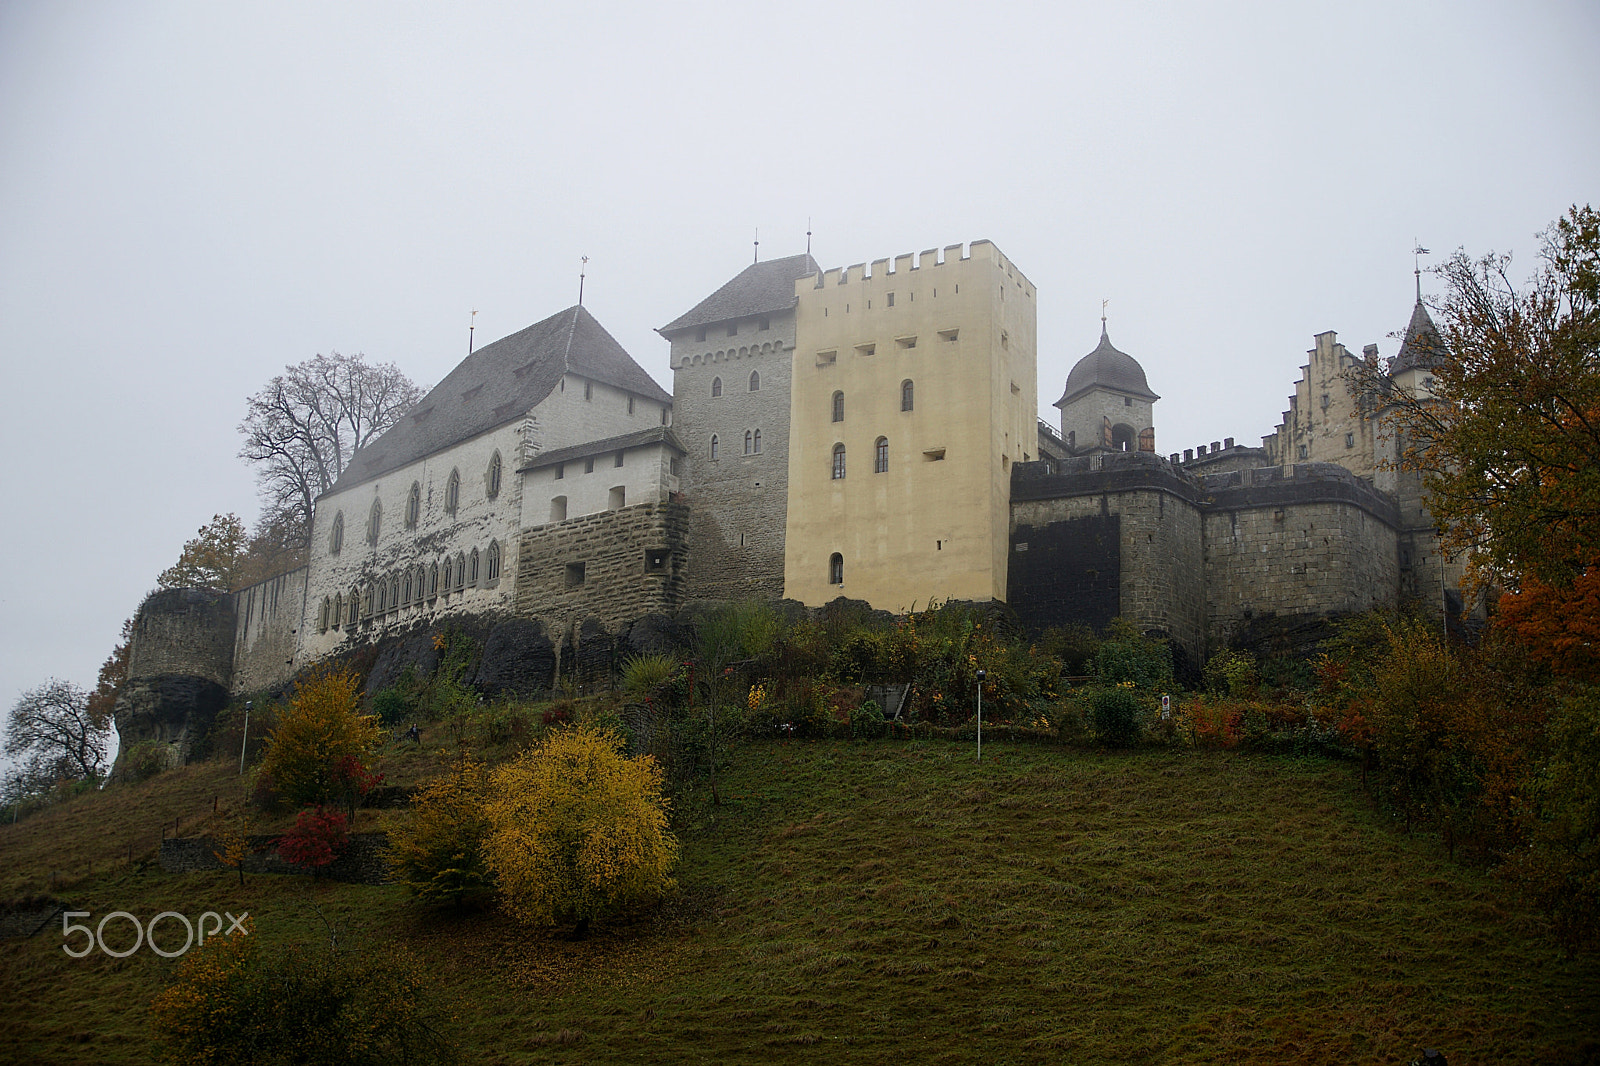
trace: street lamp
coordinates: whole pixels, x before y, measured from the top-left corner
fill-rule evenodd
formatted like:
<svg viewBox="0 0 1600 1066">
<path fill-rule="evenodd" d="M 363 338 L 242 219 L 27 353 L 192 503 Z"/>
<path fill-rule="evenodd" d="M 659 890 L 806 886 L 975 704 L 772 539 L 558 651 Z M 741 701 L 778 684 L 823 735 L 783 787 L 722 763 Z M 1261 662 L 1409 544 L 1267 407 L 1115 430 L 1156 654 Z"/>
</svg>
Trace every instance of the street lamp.
<svg viewBox="0 0 1600 1066">
<path fill-rule="evenodd" d="M 981 762 L 982 716 L 982 692 L 983 684 L 986 678 L 986 671 L 980 668 L 976 671 L 977 689 L 977 758 Z"/>
<path fill-rule="evenodd" d="M 245 715 L 243 735 L 241 746 L 240 768 L 239 773 L 242 775 L 244 771 L 247 745 L 248 741 L 248 729 L 250 712 L 253 706 L 253 701 L 247 700 L 245 704 Z"/>
</svg>

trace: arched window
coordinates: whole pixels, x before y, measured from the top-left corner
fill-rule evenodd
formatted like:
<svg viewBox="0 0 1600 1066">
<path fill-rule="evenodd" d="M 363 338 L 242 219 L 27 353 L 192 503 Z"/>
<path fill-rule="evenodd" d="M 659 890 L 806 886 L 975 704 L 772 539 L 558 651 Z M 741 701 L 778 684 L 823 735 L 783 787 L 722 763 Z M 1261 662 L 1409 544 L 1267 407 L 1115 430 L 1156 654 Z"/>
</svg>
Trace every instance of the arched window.
<svg viewBox="0 0 1600 1066">
<path fill-rule="evenodd" d="M 901 410 L 905 412 L 914 410 L 914 386 L 912 380 L 908 379 L 901 383 Z"/>
<path fill-rule="evenodd" d="M 468 558 L 468 570 L 467 583 L 475 587 L 478 583 L 479 579 L 479 569 L 480 557 L 478 549 L 474 548 Z"/>
<path fill-rule="evenodd" d="M 401 592 L 399 600 L 401 606 L 409 606 L 412 600 L 412 574 L 408 568 L 402 577 Z"/>
<path fill-rule="evenodd" d="M 358 623 L 360 608 L 360 592 L 358 587 L 352 586 L 349 592 L 347 603 L 347 627 L 353 627 Z"/>
<path fill-rule="evenodd" d="M 400 574 L 393 574 L 390 579 L 390 585 L 388 603 L 390 612 L 398 611 L 400 605 Z"/>
<path fill-rule="evenodd" d="M 414 603 L 418 606 L 422 605 L 427 596 L 428 580 L 428 567 L 423 564 L 418 564 L 415 571 L 414 586 Z"/>
<path fill-rule="evenodd" d="M 753 452 L 758 455 L 761 451 L 761 432 L 759 428 L 754 431 Z"/>
<path fill-rule="evenodd" d="M 719 439 L 717 435 L 713 434 L 710 441 L 710 458 L 715 461 L 718 457 L 719 451 Z"/>
<path fill-rule="evenodd" d="M 498 582 L 501 569 L 501 550 L 497 541 L 492 541 L 488 549 L 486 565 L 486 580 L 488 584 L 492 585 Z"/>
<path fill-rule="evenodd" d="M 336 593 L 333 599 L 333 605 L 331 621 L 334 629 L 339 629 L 343 620 L 344 605 L 344 601 L 342 593 Z"/>
<path fill-rule="evenodd" d="M 720 376 L 713 378 L 711 386 L 711 395 L 713 398 L 722 396 L 723 392 L 722 382 Z"/>
<path fill-rule="evenodd" d="M 375 606 L 375 598 L 376 590 L 374 585 L 368 585 L 362 599 L 362 613 L 364 618 L 370 618 L 373 614 Z"/>
<path fill-rule="evenodd" d="M 889 447 L 887 438 L 879 437 L 875 444 L 874 473 L 881 473 L 887 472 L 888 468 Z"/>
<path fill-rule="evenodd" d="M 342 511 L 335 514 L 330 539 L 330 553 L 336 555 L 341 552 L 344 538 L 344 523 Z"/>
<path fill-rule="evenodd" d="M 452 558 L 446 557 L 443 568 L 442 579 L 442 588 L 447 597 L 451 591 L 454 575 L 454 566 Z"/>
<path fill-rule="evenodd" d="M 758 371 L 752 371 L 749 380 L 749 392 L 755 392 L 760 390 L 760 376 Z"/>
<path fill-rule="evenodd" d="M 833 553 L 829 561 L 829 583 L 835 585 L 843 585 L 843 559 L 841 553 Z"/>
<path fill-rule="evenodd" d="M 415 528 L 419 522 L 421 501 L 421 494 L 420 485 L 414 481 L 408 493 L 405 515 L 405 524 L 407 528 Z"/>
<path fill-rule="evenodd" d="M 832 449 L 832 457 L 831 478 L 837 481 L 845 478 L 845 463 L 846 449 L 842 443 L 837 443 Z"/>
<path fill-rule="evenodd" d="M 455 515 L 459 506 L 460 484 L 460 477 L 458 469 L 452 469 L 448 479 L 445 494 L 445 509 L 448 514 Z"/>
<path fill-rule="evenodd" d="M 324 597 L 321 606 L 319 622 L 319 632 L 327 632 L 330 622 L 330 616 L 332 609 L 332 604 L 330 598 Z"/>
<path fill-rule="evenodd" d="M 437 597 L 439 589 L 440 577 L 440 570 L 438 562 L 434 561 L 429 570 L 428 595 L 430 599 Z"/>
<path fill-rule="evenodd" d="M 499 494 L 501 486 L 502 466 L 501 454 L 497 450 L 491 458 L 486 475 L 486 483 L 487 495 L 489 499 L 495 499 Z"/>
<path fill-rule="evenodd" d="M 382 615 L 386 610 L 387 581 L 381 580 L 376 583 L 372 607 L 374 614 Z"/>
<path fill-rule="evenodd" d="M 459 593 L 466 587 L 467 577 L 466 556 L 462 553 L 458 553 L 456 560 L 456 589 Z"/>
<path fill-rule="evenodd" d="M 751 431 L 747 430 L 744 436 L 744 454 L 748 455 L 752 454 L 753 439 L 753 435 Z"/>
<path fill-rule="evenodd" d="M 832 402 L 832 421 L 837 423 L 844 421 L 844 395 L 842 391 L 837 391 L 833 393 Z"/>
<path fill-rule="evenodd" d="M 371 546 L 378 543 L 381 527 L 382 508 L 380 500 L 375 499 L 369 514 L 369 519 L 367 531 L 367 541 Z"/>
</svg>

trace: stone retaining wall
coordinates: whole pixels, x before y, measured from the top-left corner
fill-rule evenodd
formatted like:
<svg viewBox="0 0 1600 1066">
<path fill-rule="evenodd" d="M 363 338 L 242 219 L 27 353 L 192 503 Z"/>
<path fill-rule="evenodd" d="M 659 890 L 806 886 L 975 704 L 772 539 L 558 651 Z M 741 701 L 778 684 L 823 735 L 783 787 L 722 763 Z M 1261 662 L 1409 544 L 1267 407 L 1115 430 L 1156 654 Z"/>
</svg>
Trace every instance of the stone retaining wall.
<svg viewBox="0 0 1600 1066">
<path fill-rule="evenodd" d="M 387 858 L 388 834 L 383 832 L 351 833 L 348 845 L 338 858 L 319 872 L 320 877 L 347 883 L 379 885 L 392 883 Z M 168 874 L 230 869 L 216 857 L 223 846 L 212 837 L 179 837 L 162 840 L 159 859 L 162 870 Z M 309 870 L 281 859 L 274 850 L 280 835 L 256 834 L 247 838 L 252 852 L 244 861 L 245 873 L 309 875 Z"/>
</svg>

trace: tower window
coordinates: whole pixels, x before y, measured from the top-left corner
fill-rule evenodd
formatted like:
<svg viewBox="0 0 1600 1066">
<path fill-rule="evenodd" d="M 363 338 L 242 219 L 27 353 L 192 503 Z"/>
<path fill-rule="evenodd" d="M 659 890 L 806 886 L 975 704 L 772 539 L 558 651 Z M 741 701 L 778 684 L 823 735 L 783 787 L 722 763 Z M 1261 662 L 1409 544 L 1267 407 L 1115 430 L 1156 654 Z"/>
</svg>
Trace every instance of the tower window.
<svg viewBox="0 0 1600 1066">
<path fill-rule="evenodd" d="M 624 451 L 619 450 L 616 454 L 614 460 L 614 468 L 620 468 L 624 466 Z"/>
<path fill-rule="evenodd" d="M 445 494 L 445 509 L 448 514 L 455 515 L 459 506 L 460 478 L 458 470 L 453 469 L 448 479 Z"/>
<path fill-rule="evenodd" d="M 747 429 L 744 436 L 744 455 L 752 455 L 753 433 Z"/>
<path fill-rule="evenodd" d="M 902 412 L 908 412 L 914 410 L 914 382 L 908 379 L 902 382 L 901 389 L 901 408 Z"/>
<path fill-rule="evenodd" d="M 713 434 L 710 441 L 710 458 L 715 461 L 719 456 L 719 435 Z"/>
<path fill-rule="evenodd" d="M 1131 398 L 1128 397 L 1124 397 L 1124 406 L 1131 406 Z"/>
<path fill-rule="evenodd" d="M 832 553 L 829 562 L 829 583 L 833 585 L 843 585 L 843 559 L 841 553 Z"/>
<path fill-rule="evenodd" d="M 550 505 L 550 522 L 564 521 L 567 517 L 567 496 L 557 496 L 552 498 Z M 446 584 L 448 585 L 448 565 L 447 561 Z"/>
<path fill-rule="evenodd" d="M 341 553 L 344 537 L 344 523 L 342 511 L 335 514 L 330 541 L 330 552 L 335 555 Z"/>
<path fill-rule="evenodd" d="M 375 499 L 369 514 L 369 521 L 367 531 L 367 541 L 371 546 L 378 543 L 381 527 L 382 509 L 380 500 Z"/>
<path fill-rule="evenodd" d="M 1355 437 L 1353 433 L 1347 433 L 1345 436 L 1345 446 L 1348 450 L 1354 448 L 1355 444 Z"/>
<path fill-rule="evenodd" d="M 719 376 L 713 378 L 711 386 L 711 396 L 714 398 L 722 396 L 723 391 L 722 382 Z"/>
<path fill-rule="evenodd" d="M 886 437 L 881 437 L 876 440 L 874 469 L 874 473 L 886 473 L 888 468 L 889 445 Z"/>
<path fill-rule="evenodd" d="M 758 371 L 752 371 L 749 380 L 749 392 L 755 392 L 760 390 L 760 376 Z"/>
<path fill-rule="evenodd" d="M 420 486 L 417 482 L 413 482 L 408 493 L 405 514 L 405 524 L 407 528 L 416 528 L 419 519 L 421 495 Z"/>
<path fill-rule="evenodd" d="M 755 429 L 753 437 L 753 454 L 760 454 L 761 450 L 761 429 Z"/>
<path fill-rule="evenodd" d="M 842 391 L 837 391 L 833 393 L 832 402 L 832 421 L 836 423 L 844 421 L 844 395 Z"/>
<path fill-rule="evenodd" d="M 593 473 L 594 467 L 594 459 L 591 457 L 585 459 L 585 474 Z"/>
<path fill-rule="evenodd" d="M 488 499 L 496 499 L 501 489 L 502 473 L 502 461 L 500 453 L 496 451 L 491 458 L 486 475 L 486 487 Z"/>
<path fill-rule="evenodd" d="M 831 480 L 842 480 L 845 476 L 846 449 L 843 443 L 837 443 L 832 450 Z"/>
<path fill-rule="evenodd" d="M 592 400 L 592 383 L 585 381 L 584 398 L 587 401 Z"/>
</svg>

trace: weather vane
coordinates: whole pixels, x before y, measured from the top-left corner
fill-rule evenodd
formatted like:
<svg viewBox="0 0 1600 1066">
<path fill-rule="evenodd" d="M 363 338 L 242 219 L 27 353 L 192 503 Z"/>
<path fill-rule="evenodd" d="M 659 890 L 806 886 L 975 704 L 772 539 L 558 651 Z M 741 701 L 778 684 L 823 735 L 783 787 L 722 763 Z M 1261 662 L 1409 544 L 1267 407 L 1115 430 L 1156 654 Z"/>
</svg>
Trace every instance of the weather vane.
<svg viewBox="0 0 1600 1066">
<path fill-rule="evenodd" d="M 473 335 L 475 327 L 475 316 L 478 313 L 475 308 L 470 312 L 469 325 L 469 356 L 473 351 Z"/>
<path fill-rule="evenodd" d="M 1108 303 L 1108 299 L 1102 299 L 1102 319 L 1103 331 L 1106 324 L 1106 310 Z"/>
<path fill-rule="evenodd" d="M 590 258 L 586 255 L 581 257 L 580 276 L 580 285 L 578 297 L 578 304 L 582 307 L 583 300 L 584 282 L 586 271 L 586 265 Z"/>
<path fill-rule="evenodd" d="M 754 243 L 754 257 L 753 262 L 758 263 L 759 261 L 759 230 L 757 227 L 754 232 L 755 236 Z"/>
<path fill-rule="evenodd" d="M 1431 254 L 1429 250 L 1421 246 L 1420 241 L 1414 240 L 1414 273 L 1416 280 L 1416 290 L 1418 303 L 1421 301 L 1420 282 L 1420 255 Z"/>
</svg>

